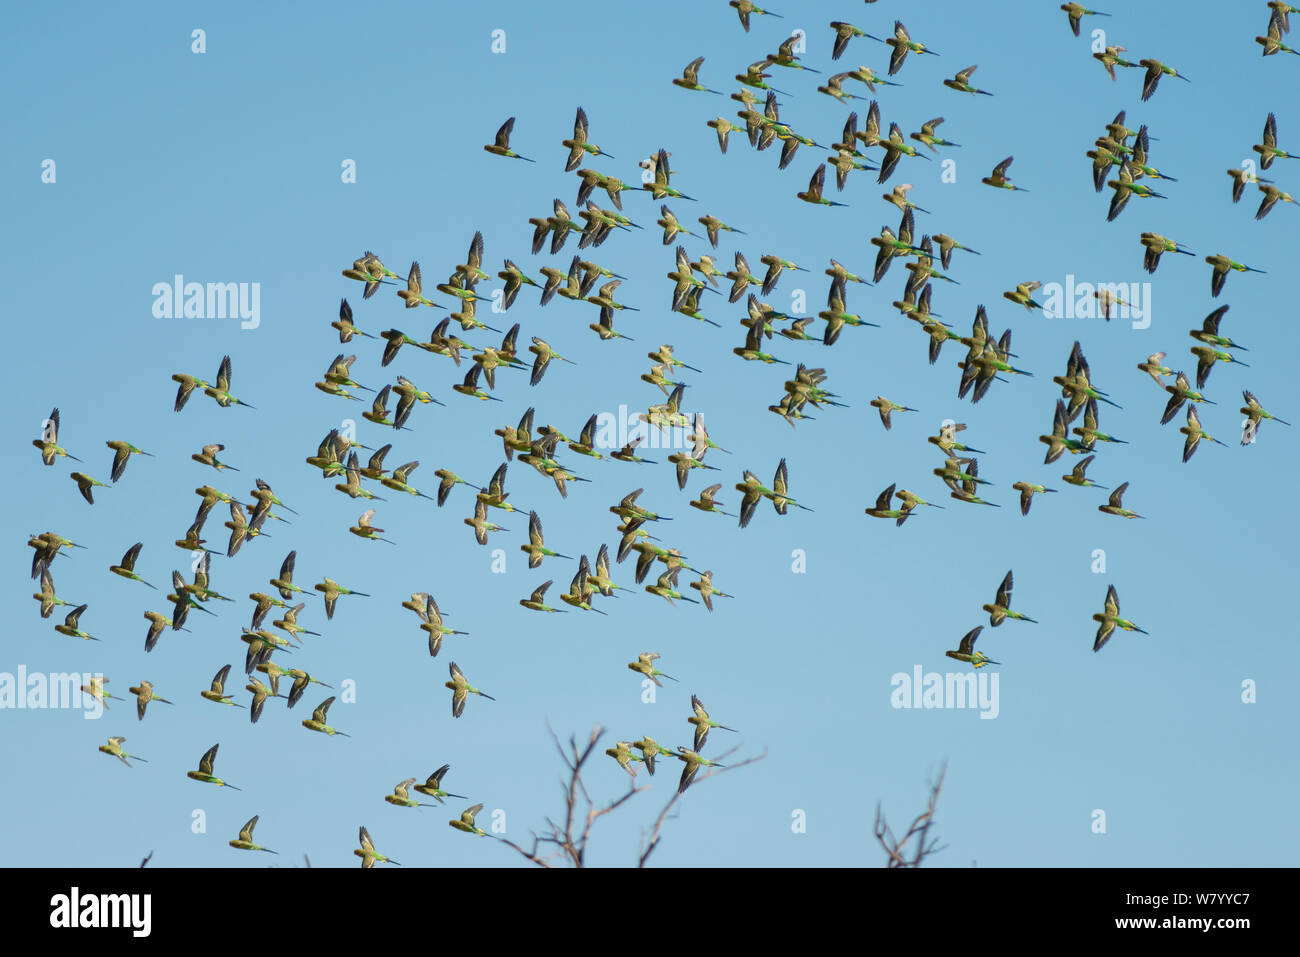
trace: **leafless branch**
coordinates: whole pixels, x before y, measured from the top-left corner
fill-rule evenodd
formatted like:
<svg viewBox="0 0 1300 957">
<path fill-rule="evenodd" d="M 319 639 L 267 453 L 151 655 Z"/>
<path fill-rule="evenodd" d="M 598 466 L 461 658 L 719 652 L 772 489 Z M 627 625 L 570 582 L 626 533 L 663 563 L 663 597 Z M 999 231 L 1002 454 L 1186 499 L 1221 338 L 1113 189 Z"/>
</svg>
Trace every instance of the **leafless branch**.
<svg viewBox="0 0 1300 957">
<path fill-rule="evenodd" d="M 929 839 L 938 797 L 946 774 L 946 760 L 936 780 L 932 783 L 926 810 L 916 817 L 901 838 L 897 837 L 887 823 L 879 802 L 877 806 L 874 829 L 875 836 L 887 854 L 887 868 L 917 868 L 928 857 L 944 849 L 938 845 L 938 838 Z M 917 838 L 910 860 L 905 853 L 905 848 L 913 838 Z"/>
<path fill-rule="evenodd" d="M 497 838 L 503 843 L 516 851 L 527 860 L 544 868 L 554 867 L 549 859 L 538 854 L 541 838 L 532 833 L 533 843 L 531 850 L 527 850 L 507 838 Z"/>
<path fill-rule="evenodd" d="M 644 868 L 650 856 L 658 845 L 663 827 L 679 799 L 684 795 L 685 791 L 677 791 L 663 808 L 653 824 L 648 839 L 644 837 L 638 857 L 638 868 Z M 736 763 L 712 768 L 702 775 L 698 775 L 692 786 L 718 774 L 737 769 L 764 759 L 767 754 L 766 749 L 762 754 Z M 733 748 L 721 756 L 725 758 L 737 749 Z"/>
<path fill-rule="evenodd" d="M 562 781 L 565 804 L 565 815 L 563 827 L 547 817 L 549 832 L 541 835 L 533 834 L 533 846 L 529 851 L 511 841 L 502 839 L 503 843 L 512 848 L 526 859 L 542 867 L 553 867 L 555 858 L 564 858 L 575 868 L 585 867 L 585 857 L 593 826 L 596 820 L 618 808 L 645 787 L 630 786 L 627 792 L 609 804 L 598 806 L 588 793 L 582 780 L 582 769 L 596 750 L 605 729 L 598 726 L 593 729 L 584 747 L 580 748 L 575 737 L 571 736 L 566 747 L 547 725 L 568 772 L 567 781 Z M 557 849 L 546 855 L 539 854 L 541 844 L 553 844 Z"/>
<path fill-rule="evenodd" d="M 548 725 L 554 743 L 564 762 L 567 774 L 560 782 L 565 806 L 563 823 L 546 817 L 548 830 L 542 834 L 532 833 L 532 845 L 529 849 L 503 837 L 497 839 L 530 862 L 542 867 L 551 868 L 562 861 L 576 868 L 584 868 L 589 844 L 596 821 L 622 806 L 638 793 L 648 789 L 648 785 L 629 784 L 629 790 L 609 803 L 598 805 L 591 797 L 582 778 L 583 768 L 596 751 L 605 729 L 598 726 L 593 729 L 584 745 L 580 746 L 576 738 L 572 736 L 563 744 Z M 681 795 L 676 792 L 660 813 L 639 852 L 638 867 L 643 867 L 660 840 L 661 831 Z M 698 776 L 693 783 L 697 784 L 717 773 L 745 766 L 767 757 L 765 752 L 761 755 L 722 767 L 718 766 Z M 553 845 L 553 850 L 543 854 L 542 845 Z"/>
</svg>

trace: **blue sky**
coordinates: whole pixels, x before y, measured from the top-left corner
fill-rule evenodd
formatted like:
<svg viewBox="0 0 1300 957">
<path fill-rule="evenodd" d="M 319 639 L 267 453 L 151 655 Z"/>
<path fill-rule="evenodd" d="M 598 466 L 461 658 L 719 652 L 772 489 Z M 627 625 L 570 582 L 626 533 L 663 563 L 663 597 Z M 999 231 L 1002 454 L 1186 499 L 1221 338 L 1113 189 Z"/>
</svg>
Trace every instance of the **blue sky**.
<svg viewBox="0 0 1300 957">
<path fill-rule="evenodd" d="M 104 672 L 115 694 L 146 677 L 177 706 L 152 705 L 143 723 L 125 701 L 94 722 L 71 710 L 3 711 L 4 839 L 13 860 L 68 866 L 129 866 L 151 849 L 159 866 L 266 865 L 225 845 L 253 813 L 275 863 L 353 866 L 358 824 L 405 866 L 520 866 L 521 858 L 446 827 L 469 802 L 502 811 L 516 842 L 560 811 L 560 762 L 547 732 L 688 744 L 691 693 L 740 734 L 713 731 L 705 755 L 767 758 L 689 790 L 653 859 L 657 865 L 880 865 L 871 823 L 877 800 L 897 826 L 922 809 L 929 777 L 949 761 L 936 827 L 947 847 L 934 866 L 1285 865 L 1300 851 L 1296 828 L 1277 824 L 1276 798 L 1300 785 L 1293 756 L 1298 683 L 1291 665 L 1295 435 L 1266 422 L 1255 446 L 1239 447 L 1241 389 L 1284 418 L 1300 421 L 1287 373 L 1300 336 L 1278 303 L 1297 253 L 1296 209 L 1285 203 L 1257 223 L 1255 188 L 1236 206 L 1224 170 L 1252 157 L 1268 111 L 1277 111 L 1280 147 L 1300 148 L 1289 55 L 1259 56 L 1265 4 L 1121 4 L 1073 38 L 1057 5 L 778 3 L 745 34 L 727 4 L 391 4 L 358 11 L 309 5 L 146 6 L 127 18 L 93 4 L 68 4 L 12 24 L 0 44 L 18 100 L 1 160 L 9 279 L 11 473 L 20 491 L 5 517 L 8 636 L 0 670 Z M 369 248 L 399 273 L 418 258 L 428 290 L 453 270 L 480 229 L 492 278 L 508 256 L 534 276 L 577 250 L 530 256 L 528 220 L 577 193 L 561 145 L 581 104 L 604 156 L 586 165 L 635 183 L 638 161 L 661 147 L 672 152 L 673 184 L 699 201 L 668 204 L 686 224 L 709 212 L 747 233 L 685 242 L 691 256 L 775 253 L 813 270 L 784 276 L 767 301 L 789 311 L 796 290 L 821 309 L 829 257 L 869 274 L 881 225 L 898 226 L 873 173 L 853 173 L 836 210 L 796 201 L 825 151 L 803 147 L 786 171 L 735 133 L 725 157 L 705 122 L 740 105 L 669 83 L 697 55 L 704 85 L 732 93 L 732 77 L 802 27 L 813 74 L 772 68 L 785 122 L 823 144 L 835 141 L 849 109 L 814 91 L 833 68 L 888 67 L 888 48 L 862 37 L 833 65 L 828 20 L 847 19 L 882 37 L 898 15 L 940 57 L 912 56 L 878 98 L 884 119 L 910 132 L 943 115 L 957 182 L 941 182 L 941 162 L 904 158 L 891 183 L 913 182 L 918 232 L 948 232 L 983 255 L 956 254 L 933 308 L 965 335 L 978 303 L 1034 376 L 997 384 L 976 407 L 957 397 L 959 345 L 929 366 L 924 336 L 890 308 L 907 276 L 898 262 L 878 287 L 851 286 L 849 307 L 882 328 L 847 329 L 834 347 L 772 340 L 779 358 L 824 367 L 843 402 L 792 429 L 769 412 L 791 367 L 741 362 L 743 304 L 705 296 L 711 328 L 668 311 L 673 249 L 659 243 L 659 201 L 628 191 L 624 212 L 644 227 L 587 252 L 624 277 L 618 326 L 636 342 L 597 340 L 595 307 L 523 292 L 508 314 L 480 316 L 545 338 L 578 365 L 555 365 L 535 389 L 522 374 L 499 373 L 494 402 L 476 403 L 450 390 L 466 369 L 408 347 L 384 370 L 375 341 L 340 346 L 329 325 L 346 295 L 362 329 L 427 336 L 443 310 L 404 310 L 390 286 L 369 300 L 339 272 Z M 387 465 L 419 459 L 412 484 L 431 491 L 442 466 L 484 484 L 503 457 L 494 430 L 525 410 L 575 436 L 589 414 L 664 401 L 640 376 L 661 341 L 705 374 L 686 373 L 688 406 L 706 414 L 719 471 L 679 492 L 670 467 L 560 457 L 584 482 L 561 501 L 551 482 L 515 462 L 506 488 L 543 518 L 550 548 L 589 555 L 617 538 L 608 507 L 639 486 L 643 505 L 673 518 L 652 529 L 736 598 L 674 607 L 640 590 L 598 604 L 609 616 L 530 614 L 516 603 L 549 577 L 554 605 L 575 567 L 557 558 L 530 572 L 520 551 L 527 516 L 494 514 L 508 529 L 480 548 L 464 524 L 473 495 L 460 487 L 445 508 L 385 491 L 375 519 L 396 547 L 348 535 L 361 509 L 303 463 L 327 430 L 352 417 L 366 446 L 394 442 Z M 351 739 L 310 734 L 299 723 L 328 692 L 269 704 L 259 724 L 198 697 L 223 663 L 243 703 L 241 625 L 290 548 L 304 586 L 330 576 L 373 597 L 342 599 L 332 622 L 311 598 L 301 623 L 322 633 L 283 661 L 357 693 L 329 716 Z M 137 571 L 160 586 L 189 560 L 176 546 L 207 483 L 244 499 L 259 475 L 299 514 L 213 566 L 213 587 L 237 599 L 143 653 L 144 610 L 166 610 L 160 593 L 107 573 L 134 541 L 146 543 Z M 1106 492 L 1061 484 L 1075 458 L 1041 464 L 1060 375 L 1076 338 L 1118 409 L 1103 408 L 1102 427 L 1130 443 L 1103 448 L 1089 472 L 1147 520 L 1101 515 Z M 1191 372 L 1188 331 L 1219 304 L 1250 368 L 1216 367 L 1201 420 L 1222 441 L 1182 464 L 1181 419 L 1159 426 L 1166 397 L 1135 365 L 1154 351 Z M 1108 223 L 1084 153 L 1119 109 L 1152 132 L 1154 165 L 1178 178 Z M 965 669 L 943 654 L 976 624 L 999 677 L 999 713 L 892 708 L 892 675 Z M 1150 282 L 1150 325 L 1045 317 L 1001 298 L 1020 281 L 1064 282 Z M 353 378 L 375 388 L 404 374 L 448 405 L 418 407 L 401 435 L 359 420 L 362 408 L 311 388 L 340 349 L 358 355 Z M 180 273 L 189 281 L 260 283 L 261 322 L 154 318 L 152 287 Z M 100 643 L 58 636 L 29 599 L 27 535 L 49 528 L 87 546 L 52 565 L 60 595 L 90 604 L 81 623 Z M 943 462 L 926 438 L 945 418 L 965 422 L 998 510 L 953 502 L 931 470 Z M 89 507 L 66 476 L 76 464 L 43 467 L 30 443 L 52 406 L 62 409 L 62 444 L 106 481 L 114 438 L 148 449 Z M 745 468 L 767 481 L 783 456 L 800 509 L 780 518 L 764 503 L 748 529 L 686 505 L 711 480 L 730 512 Z M 625 865 L 676 783 L 676 762 L 597 829 L 591 863 Z M 1135 60 L 1152 55 L 1188 72 L 1142 103 L 1139 69 L 1109 80 L 1089 51 L 1094 26 Z M 223 354 L 234 360 L 233 392 L 258 409 L 222 409 L 200 394 L 175 414 L 173 371 L 211 378 Z M 445 787 L 472 800 L 410 811 L 383 803 L 397 781 L 452 764 Z M 893 481 L 944 505 L 897 528 L 862 512 Z M 405 597 L 432 590 L 458 636 L 433 660 Z M 1123 631 L 1093 655 L 1094 622 L 1110 583 L 1148 637 Z M 1014 606 L 1041 622 L 989 628 L 982 611 L 1007 569 L 1015 570 Z M 450 659 L 489 695 L 453 721 L 444 685 Z M 674 677 L 649 705 L 626 663 L 648 649 Z M 1142 273 L 1140 231 L 1172 236 L 1195 252 Z M 1232 276 L 1213 300 L 1204 256 L 1219 251 L 1268 273 Z M 623 794 L 626 775 L 601 755 L 585 777 L 598 802 Z M 183 775 L 218 741 L 217 772 L 243 791 L 200 786 Z M 536 165 L 488 156 L 480 147 L 516 115 L 512 146 Z M 1023 479 L 1062 489 L 1021 517 L 1011 483 Z M 918 409 L 884 431 L 869 401 L 879 393 Z M 111 734 L 149 761 L 128 770 L 95 750 Z M 940 81 L 974 62 L 983 98 L 945 90 Z M 240 472 L 215 474 L 188 457 L 212 441 Z M 1008 153 L 1018 194 L 979 184 Z M 1294 190 L 1297 173 L 1280 159 L 1267 176 Z M 227 512 L 219 507 L 206 528 L 214 548 Z"/>
</svg>

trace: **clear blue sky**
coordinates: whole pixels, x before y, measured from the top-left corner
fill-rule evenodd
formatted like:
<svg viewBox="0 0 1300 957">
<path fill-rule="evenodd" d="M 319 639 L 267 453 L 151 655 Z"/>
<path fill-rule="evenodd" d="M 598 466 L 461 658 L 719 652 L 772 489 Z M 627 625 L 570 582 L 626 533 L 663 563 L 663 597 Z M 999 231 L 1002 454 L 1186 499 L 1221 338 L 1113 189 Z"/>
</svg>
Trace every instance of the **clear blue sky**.
<svg viewBox="0 0 1300 957">
<path fill-rule="evenodd" d="M 1241 389 L 1300 423 L 1289 370 L 1300 336 L 1279 303 L 1298 253 L 1297 209 L 1286 203 L 1256 223 L 1257 190 L 1233 206 L 1225 169 L 1253 156 L 1268 111 L 1278 111 L 1279 146 L 1300 151 L 1294 59 L 1259 56 L 1266 4 L 1115 4 L 1075 39 L 1056 3 L 781 3 L 746 34 L 726 3 L 564 4 L 220 5 L 189 9 L 66 4 L 10 23 L 0 47 L 14 101 L 0 167 L 6 228 L 11 498 L 0 565 L 9 631 L 0 671 L 103 671 L 117 695 L 145 677 L 168 699 L 138 723 L 129 700 L 94 722 L 75 711 L 2 712 L 6 859 L 52 865 L 129 866 L 151 849 L 159 866 L 266 865 L 225 845 L 252 814 L 275 862 L 354 867 L 357 825 L 406 866 L 520 866 L 516 854 L 446 827 L 469 802 L 504 810 L 515 841 L 560 811 L 560 763 L 546 731 L 689 744 L 691 692 L 738 735 L 714 730 L 704 754 L 768 757 L 690 790 L 653 861 L 661 865 L 879 865 L 871 827 L 877 800 L 897 826 L 922 809 L 929 775 L 950 761 L 936 829 L 949 847 L 934 865 L 1283 865 L 1296 861 L 1300 837 L 1276 803 L 1300 784 L 1294 757 L 1295 430 L 1266 422 L 1254 447 L 1239 447 Z M 845 19 L 884 37 L 897 16 L 941 57 L 912 56 L 879 99 L 884 119 L 910 132 L 943 115 L 958 181 L 942 184 L 940 162 L 904 158 L 891 183 L 914 182 L 918 232 L 948 232 L 983 255 L 957 254 L 933 307 L 965 335 L 978 303 L 1034 376 L 997 384 L 977 407 L 956 398 L 958 345 L 928 366 L 924 336 L 890 308 L 907 275 L 897 262 L 879 288 L 851 287 L 849 307 L 882 328 L 847 329 L 835 347 L 772 340 L 779 357 L 824 367 L 843 402 L 793 429 L 769 413 L 790 367 L 741 362 L 743 305 L 705 296 L 714 329 L 668 311 L 673 250 L 659 243 L 657 200 L 626 193 L 625 213 L 647 229 L 615 236 L 591 255 L 625 277 L 617 325 L 637 341 L 600 342 L 587 328 L 597 309 L 525 290 L 497 326 L 517 322 L 579 363 L 553 366 L 540 386 L 502 371 L 493 402 L 476 403 L 450 390 L 466 369 L 408 347 L 384 370 L 374 340 L 341 347 L 329 325 L 346 295 L 362 329 L 426 336 L 443 311 L 403 309 L 390 286 L 369 301 L 339 272 L 369 248 L 399 273 L 418 258 L 429 290 L 451 272 L 481 229 L 493 278 L 507 256 L 533 274 L 577 251 L 530 256 L 528 217 L 549 215 L 553 196 L 573 204 L 578 177 L 562 170 L 576 106 L 586 107 L 593 140 L 614 156 L 587 164 L 634 183 L 639 159 L 666 147 L 687 201 L 669 204 L 688 225 L 706 212 L 746 231 L 713 249 L 687 238 L 691 256 L 775 253 L 815 270 L 783 277 L 768 301 L 787 310 L 796 288 L 821 309 L 829 257 L 869 274 L 881 225 L 898 225 L 872 174 L 854 172 L 836 210 L 797 202 L 823 151 L 803 147 L 786 171 L 735 133 L 724 157 L 706 121 L 740 104 L 670 85 L 686 62 L 704 54 L 701 82 L 730 94 L 733 75 L 803 27 L 812 74 L 774 68 L 784 121 L 823 144 L 836 140 L 848 109 L 814 91 L 834 66 L 888 68 L 888 48 L 861 37 L 832 65 L 830 20 Z M 353 416 L 365 445 L 395 444 L 388 465 L 419 459 L 414 485 L 433 490 L 440 466 L 484 483 L 503 458 L 494 430 L 525 410 L 575 436 L 589 414 L 663 401 L 639 376 L 662 341 L 705 374 L 687 373 L 689 408 L 706 413 L 720 470 L 678 492 L 671 468 L 560 457 L 584 478 L 562 502 L 551 483 L 517 462 L 508 473 L 513 498 L 540 511 L 550 547 L 571 556 L 617 542 L 608 506 L 643 485 L 642 504 L 674 518 L 653 529 L 736 598 L 675 607 L 639 590 L 598 604 L 609 616 L 530 614 L 516 603 L 549 577 L 555 605 L 575 566 L 557 558 L 530 572 L 520 551 L 527 516 L 493 516 L 510 529 L 481 549 L 464 524 L 473 496 L 461 487 L 444 508 L 386 491 L 375 518 L 397 547 L 348 535 L 361 509 L 303 463 L 326 431 Z M 299 724 L 324 695 L 269 703 L 259 724 L 198 697 L 222 663 L 243 703 L 241 625 L 290 548 L 304 586 L 330 576 L 374 597 L 342 599 L 332 622 L 313 597 L 301 622 L 322 634 L 282 661 L 358 692 L 329 716 L 351 739 L 310 734 Z M 160 587 L 189 560 L 177 547 L 206 483 L 243 498 L 259 475 L 300 515 L 213 565 L 213 587 L 235 598 L 144 653 L 145 609 L 166 610 L 162 595 L 107 573 L 134 541 L 146 543 L 137 570 Z M 1148 519 L 1130 522 L 1098 513 L 1106 493 L 1062 484 L 1074 458 L 1041 464 L 1060 375 L 1076 338 L 1118 409 L 1103 408 L 1102 427 L 1130 443 L 1103 448 L 1089 473 Z M 1012 568 L 1015 606 L 1041 623 L 985 627 L 978 646 L 997 661 L 1000 714 L 891 708 L 892 674 L 965 669 L 947 657 Z M 1156 350 L 1191 372 L 1188 331 L 1219 304 L 1250 368 L 1216 367 L 1201 420 L 1230 447 L 1206 446 L 1184 465 L 1179 424 L 1158 425 L 1167 396 L 1134 366 Z M 1177 178 L 1109 223 L 1083 153 L 1120 108 L 1155 136 L 1152 163 Z M 1152 281 L 1152 324 L 1043 318 L 1001 298 L 1020 281 L 1064 282 L 1068 273 L 1086 281 Z M 359 421 L 362 408 L 311 388 L 339 349 L 358 354 L 353 377 L 375 388 L 404 374 L 448 404 L 417 407 L 404 434 Z M 179 273 L 191 281 L 261 283 L 261 322 L 154 319 L 151 288 Z M 101 643 L 61 637 L 29 597 L 27 535 L 49 528 L 89 546 L 53 564 L 59 594 L 90 604 L 81 622 Z M 767 480 L 785 456 L 793 495 L 816 510 L 779 517 L 765 503 L 747 529 L 686 505 L 711 480 L 732 512 L 744 468 Z M 926 439 L 948 417 L 965 423 L 998 510 L 954 503 L 931 472 L 942 460 Z M 66 459 L 45 469 L 29 444 L 52 406 L 62 409 L 62 444 L 106 481 L 114 438 L 148 449 L 90 508 L 77 494 Z M 677 781 L 675 761 L 598 829 L 592 863 L 625 865 Z M 1093 26 L 1130 52 L 1188 68 L 1191 85 L 1167 76 L 1145 104 L 1138 69 L 1110 81 L 1088 49 Z M 175 414 L 173 371 L 212 378 L 224 353 L 234 360 L 233 392 L 258 409 L 222 409 L 200 394 Z M 452 764 L 445 787 L 472 800 L 410 811 L 383 802 L 395 783 Z M 891 481 L 945 505 L 897 528 L 862 513 Z M 435 661 L 402 599 L 429 589 L 457 629 Z M 1119 633 L 1096 655 L 1092 617 L 1113 582 L 1126 615 L 1152 634 Z M 679 681 L 647 706 L 626 663 L 646 649 Z M 489 695 L 453 721 L 444 685 L 452 659 Z M 1163 232 L 1196 252 L 1141 272 L 1141 231 Z M 1215 301 L 1203 256 L 1219 251 L 1268 273 L 1231 276 Z M 586 776 L 597 801 L 621 795 L 627 777 L 602 754 Z M 481 147 L 512 114 L 515 147 L 537 165 L 490 157 Z M 243 791 L 203 787 L 184 776 L 219 741 L 217 772 Z M 1020 516 L 1011 484 L 1022 478 L 1060 489 Z M 869 401 L 880 393 L 916 408 L 885 433 Z M 111 734 L 150 761 L 129 770 L 95 750 Z M 973 62 L 986 97 L 959 95 L 940 82 Z M 214 474 L 189 456 L 212 441 L 241 472 Z M 1019 194 L 979 184 L 1008 153 Z M 1294 192 L 1300 171 L 1279 159 L 1270 176 Z M 209 543 L 224 541 L 224 506 L 208 519 Z M 492 575 L 490 549 L 500 546 L 509 571 Z M 1091 833 L 1094 808 L 1107 812 L 1107 834 Z M 191 53 L 192 30 L 206 30 L 206 54 Z M 207 834 L 191 833 L 193 810 L 206 811 Z M 1245 680 L 1258 682 L 1258 703 L 1241 703 Z M 807 573 L 791 573 L 793 550 L 805 550 Z"/>
</svg>

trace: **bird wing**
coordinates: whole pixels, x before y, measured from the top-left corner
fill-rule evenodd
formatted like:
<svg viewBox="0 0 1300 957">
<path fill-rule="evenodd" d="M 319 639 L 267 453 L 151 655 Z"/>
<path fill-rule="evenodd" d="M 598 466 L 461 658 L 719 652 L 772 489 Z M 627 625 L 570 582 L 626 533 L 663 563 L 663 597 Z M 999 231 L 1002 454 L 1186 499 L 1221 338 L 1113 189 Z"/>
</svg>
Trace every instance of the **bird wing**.
<svg viewBox="0 0 1300 957">
<path fill-rule="evenodd" d="M 210 776 L 213 772 L 214 761 L 220 744 L 214 744 L 202 757 L 199 764 L 199 772 Z"/>
<path fill-rule="evenodd" d="M 328 710 L 336 698 L 332 696 L 321 703 L 313 712 L 313 720 L 322 724 L 326 723 Z"/>
<path fill-rule="evenodd" d="M 997 591 L 995 602 L 1005 608 L 1009 607 L 1011 599 L 1011 595 L 1013 587 L 1013 573 L 1009 570 L 1003 580 Z"/>
<path fill-rule="evenodd" d="M 515 117 L 510 117 L 502 125 L 497 132 L 495 139 L 495 144 L 497 147 L 509 149 L 509 140 L 515 121 Z"/>
<path fill-rule="evenodd" d="M 220 364 L 216 382 L 216 387 L 219 392 L 227 392 L 229 388 L 232 373 L 231 362 L 229 355 L 225 355 Z"/>
<path fill-rule="evenodd" d="M 1126 481 L 1112 491 L 1109 497 L 1108 503 L 1111 507 L 1118 508 L 1122 508 L 1122 496 L 1129 483 Z"/>
</svg>

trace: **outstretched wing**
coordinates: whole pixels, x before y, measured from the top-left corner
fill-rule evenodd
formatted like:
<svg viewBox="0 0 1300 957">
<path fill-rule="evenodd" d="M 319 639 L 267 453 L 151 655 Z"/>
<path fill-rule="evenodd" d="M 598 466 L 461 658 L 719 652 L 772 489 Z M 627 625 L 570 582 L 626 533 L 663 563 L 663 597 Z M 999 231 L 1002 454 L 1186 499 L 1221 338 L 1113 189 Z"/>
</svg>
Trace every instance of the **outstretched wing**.
<svg viewBox="0 0 1300 957">
<path fill-rule="evenodd" d="M 997 591 L 995 602 L 1004 608 L 1009 608 L 1013 586 L 1013 572 L 1009 570 L 1003 580 Z"/>
</svg>

